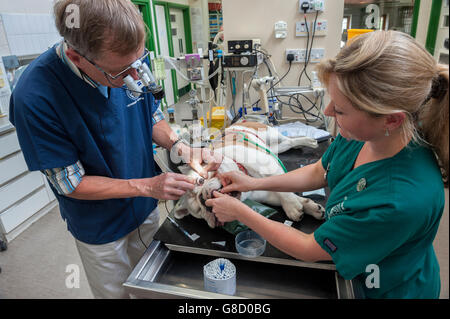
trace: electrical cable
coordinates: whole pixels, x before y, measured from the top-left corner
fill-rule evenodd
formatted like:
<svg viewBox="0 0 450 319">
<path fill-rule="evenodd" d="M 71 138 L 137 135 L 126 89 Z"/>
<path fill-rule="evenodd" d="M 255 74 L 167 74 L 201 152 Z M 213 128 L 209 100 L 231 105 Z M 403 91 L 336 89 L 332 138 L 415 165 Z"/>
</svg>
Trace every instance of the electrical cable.
<svg viewBox="0 0 450 319">
<path fill-rule="evenodd" d="M 286 77 L 289 72 L 290 72 L 292 64 L 292 61 L 289 61 L 289 67 L 287 71 L 282 77 L 283 78 L 281 78 L 269 88 L 266 92 L 269 92 L 271 90 Z M 259 103 L 259 100 L 258 101 Z"/>
<path fill-rule="evenodd" d="M 308 64 L 308 58 L 309 40 L 309 32 L 308 23 L 306 17 L 306 12 L 304 16 L 305 25 L 307 33 L 306 53 L 306 54 L 303 68 L 299 76 L 298 81 L 298 86 L 300 86 L 301 80 L 303 73 L 305 73 L 307 64 Z"/>
<path fill-rule="evenodd" d="M 235 83 L 236 71 L 233 71 L 234 75 L 230 72 L 230 78 L 229 76 L 230 84 L 230 88 L 232 96 L 232 103 L 229 109 L 233 111 L 233 119 L 230 120 L 233 120 L 236 116 L 236 111 L 235 107 L 236 95 Z"/>
<path fill-rule="evenodd" d="M 132 213 L 133 215 L 137 226 L 138 236 L 141 242 L 146 249 L 148 249 L 148 247 L 144 242 L 141 236 L 140 229 L 140 227 L 136 216 L 134 211 L 134 207 L 132 207 Z"/>
<path fill-rule="evenodd" d="M 268 92 L 274 88 L 274 86 L 281 82 L 287 75 L 290 71 L 291 69 L 292 61 L 290 61 L 288 71 L 284 74 L 282 78 L 271 86 L 266 92 Z M 259 98 L 256 102 L 251 105 L 251 107 L 255 106 L 256 105 L 260 102 L 260 100 Z M 275 96 L 270 96 L 273 97 Z"/>
<path fill-rule="evenodd" d="M 265 62 L 269 61 L 272 66 L 273 72 L 278 80 L 280 77 L 273 62 L 271 58 L 271 55 L 266 52 L 262 51 L 260 51 L 264 49 L 260 48 L 262 49 L 260 50 L 255 49 L 256 52 L 258 52 L 262 53 L 265 57 Z M 269 73 L 271 73 L 270 71 Z M 272 77 L 272 74 L 271 75 Z"/>
<path fill-rule="evenodd" d="M 172 60 L 175 60 L 175 58 L 163 56 L 161 57 L 170 64 L 175 70 L 179 75 L 187 81 L 191 83 L 192 83 L 205 86 L 209 86 L 209 82 L 207 83 L 206 83 L 202 81 L 193 81 L 188 78 L 173 62 Z M 220 71 L 221 67 L 218 67 L 213 73 L 208 76 L 205 80 L 209 80 L 212 78 Z"/>
<path fill-rule="evenodd" d="M 309 40 L 310 34 L 305 14 L 305 24 L 307 32 L 307 41 L 306 54 L 304 66 L 298 80 L 298 86 L 300 86 L 302 75 L 305 74 L 311 84 L 312 81 L 307 72 L 306 69 L 310 62 L 313 45 L 316 31 L 316 25 L 319 11 L 316 11 L 312 32 L 311 43 L 310 47 L 309 44 Z"/>
<path fill-rule="evenodd" d="M 274 96 L 277 97 L 281 107 L 286 104 L 294 113 L 303 115 L 303 117 L 307 123 L 313 123 L 319 121 L 323 121 L 323 117 L 320 116 L 321 112 L 317 105 L 318 97 L 314 102 L 309 99 L 306 95 L 299 93 L 291 95 L 284 95 L 282 94 Z M 307 109 L 304 108 L 298 97 L 299 95 L 308 101 L 312 106 Z M 289 100 L 287 102 L 281 99 L 281 97 L 289 97 Z M 310 112 L 314 109 L 317 109 L 317 114 Z M 292 101 L 293 100 L 297 101 L 297 105 L 293 104 Z M 320 102 L 323 103 L 323 96 Z M 311 118 L 306 117 L 307 114 Z"/>
<path fill-rule="evenodd" d="M 313 27 L 312 35 L 311 40 L 311 44 L 308 56 L 308 64 L 310 63 L 312 50 L 315 36 L 316 30 L 316 25 L 319 11 L 316 11 L 316 15 L 314 20 Z M 305 69 L 305 73 L 309 80 L 311 85 L 312 82 Z"/>
<path fill-rule="evenodd" d="M 166 209 L 168 216 L 170 212 L 168 208 L 167 207 L 167 200 L 165 200 L 164 203 L 164 205 Z M 175 200 L 174 203 L 175 205 Z"/>
</svg>

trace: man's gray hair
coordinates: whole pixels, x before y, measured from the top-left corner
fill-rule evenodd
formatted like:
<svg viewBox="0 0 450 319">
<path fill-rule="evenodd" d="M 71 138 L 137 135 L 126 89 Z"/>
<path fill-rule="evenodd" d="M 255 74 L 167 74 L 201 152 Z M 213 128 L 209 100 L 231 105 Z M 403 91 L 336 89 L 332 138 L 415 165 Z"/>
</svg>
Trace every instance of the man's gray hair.
<svg viewBox="0 0 450 319">
<path fill-rule="evenodd" d="M 55 24 L 61 36 L 65 39 L 67 43 L 81 54 L 92 59 L 98 58 L 103 52 L 107 51 L 125 55 L 131 52 L 136 52 L 146 39 L 146 26 L 136 6 L 130 0 L 57 0 L 54 5 Z"/>
</svg>

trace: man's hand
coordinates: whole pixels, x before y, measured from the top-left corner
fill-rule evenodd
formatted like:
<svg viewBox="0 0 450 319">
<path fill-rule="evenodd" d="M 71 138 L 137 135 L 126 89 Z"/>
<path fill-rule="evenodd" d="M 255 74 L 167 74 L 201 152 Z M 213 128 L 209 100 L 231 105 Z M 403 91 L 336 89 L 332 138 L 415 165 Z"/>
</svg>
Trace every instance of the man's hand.
<svg viewBox="0 0 450 319">
<path fill-rule="evenodd" d="M 163 174 L 150 178 L 135 180 L 134 183 L 138 183 L 137 187 L 141 190 L 141 196 L 152 197 L 157 199 L 170 200 L 177 200 L 187 192 L 185 191 L 193 190 L 195 187 L 195 180 L 191 177 L 179 174 L 173 173 L 163 173 Z"/>
</svg>

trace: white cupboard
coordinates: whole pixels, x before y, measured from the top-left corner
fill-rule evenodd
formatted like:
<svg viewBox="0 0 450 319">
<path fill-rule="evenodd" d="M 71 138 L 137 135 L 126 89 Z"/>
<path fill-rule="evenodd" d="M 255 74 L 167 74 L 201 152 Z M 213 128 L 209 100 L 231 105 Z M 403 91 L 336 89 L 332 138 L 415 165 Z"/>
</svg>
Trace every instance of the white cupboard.
<svg viewBox="0 0 450 319">
<path fill-rule="evenodd" d="M 0 235 L 0 240 L 9 242 L 17 236 L 34 222 L 52 209 L 57 206 L 57 202 L 51 190 L 46 183 L 46 177 L 40 172 L 32 172 L 28 171 L 26 164 L 17 139 L 17 135 L 14 128 L 7 127 L 0 130 Z"/>
</svg>

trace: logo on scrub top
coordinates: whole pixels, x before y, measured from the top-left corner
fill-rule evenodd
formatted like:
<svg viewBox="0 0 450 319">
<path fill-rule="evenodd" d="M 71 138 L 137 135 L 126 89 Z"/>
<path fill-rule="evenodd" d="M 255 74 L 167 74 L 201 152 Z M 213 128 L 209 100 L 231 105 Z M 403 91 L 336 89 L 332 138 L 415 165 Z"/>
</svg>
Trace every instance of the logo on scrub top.
<svg viewBox="0 0 450 319">
<path fill-rule="evenodd" d="M 344 212 L 346 209 L 344 205 L 345 200 L 347 200 L 347 196 L 346 198 L 345 196 L 344 201 L 343 201 L 332 207 L 327 213 L 327 219 L 329 219 L 334 216 L 344 213 Z"/>
<path fill-rule="evenodd" d="M 127 89 L 126 90 L 126 86 L 124 86 L 127 97 L 131 100 L 133 101 L 129 104 L 126 106 L 129 107 L 134 106 L 138 101 L 143 100 L 143 97 L 141 96 L 138 97 L 134 96 L 132 92 Z"/>
</svg>

